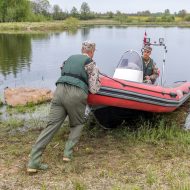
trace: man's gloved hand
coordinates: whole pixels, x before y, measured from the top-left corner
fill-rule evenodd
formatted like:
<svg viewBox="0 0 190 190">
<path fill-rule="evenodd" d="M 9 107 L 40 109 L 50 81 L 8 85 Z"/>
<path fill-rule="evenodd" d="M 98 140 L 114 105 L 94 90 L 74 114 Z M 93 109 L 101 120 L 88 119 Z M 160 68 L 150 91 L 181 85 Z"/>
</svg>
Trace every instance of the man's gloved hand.
<svg viewBox="0 0 190 190">
<path fill-rule="evenodd" d="M 145 76 L 145 78 L 144 83 L 151 84 L 152 84 L 152 82 L 150 76 Z"/>
<path fill-rule="evenodd" d="M 145 76 L 146 81 L 147 80 L 150 80 L 150 76 Z"/>
</svg>

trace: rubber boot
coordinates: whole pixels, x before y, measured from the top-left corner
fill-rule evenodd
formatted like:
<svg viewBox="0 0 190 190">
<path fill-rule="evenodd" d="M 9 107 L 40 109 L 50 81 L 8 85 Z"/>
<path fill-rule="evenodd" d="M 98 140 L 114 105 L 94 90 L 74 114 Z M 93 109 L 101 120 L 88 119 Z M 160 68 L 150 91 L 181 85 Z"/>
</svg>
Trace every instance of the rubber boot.
<svg viewBox="0 0 190 190">
<path fill-rule="evenodd" d="M 65 145 L 64 154 L 63 161 L 66 161 L 67 162 L 71 160 L 73 151 L 73 148 L 77 143 L 78 142 L 81 135 L 82 130 L 84 126 L 85 125 L 78 125 L 70 128 L 70 132 L 68 140 Z"/>
<path fill-rule="evenodd" d="M 68 140 L 65 145 L 64 154 L 63 161 L 69 162 L 71 160 L 73 151 L 73 147 L 74 147 L 76 143 L 75 144 L 72 140 Z"/>
<path fill-rule="evenodd" d="M 30 173 L 35 173 L 40 170 L 46 170 L 48 169 L 48 165 L 46 164 L 41 163 L 42 150 L 37 149 L 33 148 L 30 155 L 29 161 L 27 167 L 27 172 Z"/>
</svg>

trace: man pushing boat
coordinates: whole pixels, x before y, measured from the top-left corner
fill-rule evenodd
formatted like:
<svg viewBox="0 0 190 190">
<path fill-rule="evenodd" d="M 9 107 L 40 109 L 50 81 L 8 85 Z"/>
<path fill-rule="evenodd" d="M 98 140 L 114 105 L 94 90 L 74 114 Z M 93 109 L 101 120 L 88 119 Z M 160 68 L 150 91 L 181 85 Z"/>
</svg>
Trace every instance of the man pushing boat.
<svg viewBox="0 0 190 190">
<path fill-rule="evenodd" d="M 93 94 L 98 92 L 100 88 L 99 71 L 93 59 L 95 51 L 95 43 L 88 41 L 82 42 L 82 53 L 70 56 L 64 63 L 61 72 L 61 76 L 56 83 L 57 87 L 52 100 L 51 105 L 48 122 L 47 122 L 46 126 L 36 141 L 31 151 L 29 161 L 27 167 L 27 173 L 35 173 L 39 170 L 44 170 L 48 169 L 48 165 L 41 163 L 41 158 L 44 151 L 46 147 L 52 139 L 55 134 L 61 127 L 64 121 L 67 116 L 69 117 L 70 125 L 70 132 L 69 137 L 65 145 L 63 160 L 67 162 L 71 160 L 73 153 L 73 149 L 79 140 L 85 121 L 85 111 L 87 104 L 87 99 L 89 91 Z"/>
</svg>

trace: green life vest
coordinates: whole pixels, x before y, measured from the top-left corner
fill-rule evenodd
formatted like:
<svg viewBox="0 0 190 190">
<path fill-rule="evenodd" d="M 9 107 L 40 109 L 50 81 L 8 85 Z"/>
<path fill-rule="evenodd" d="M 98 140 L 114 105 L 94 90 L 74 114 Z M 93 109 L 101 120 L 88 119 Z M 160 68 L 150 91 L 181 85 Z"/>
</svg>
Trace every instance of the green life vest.
<svg viewBox="0 0 190 190">
<path fill-rule="evenodd" d="M 147 66 L 146 64 L 143 57 L 142 56 L 143 64 L 143 80 L 145 80 L 145 76 L 151 76 L 153 73 L 153 69 L 154 65 L 152 64 L 154 64 L 153 59 L 150 58 L 150 61 Z"/>
<path fill-rule="evenodd" d="M 73 55 L 67 59 L 64 63 L 63 68 L 61 71 L 61 76 L 56 83 L 56 85 L 60 83 L 65 83 L 76 86 L 82 89 L 88 94 L 88 76 L 85 70 L 84 66 L 89 63 L 92 62 L 92 59 L 85 55 L 77 54 L 79 55 Z"/>
</svg>

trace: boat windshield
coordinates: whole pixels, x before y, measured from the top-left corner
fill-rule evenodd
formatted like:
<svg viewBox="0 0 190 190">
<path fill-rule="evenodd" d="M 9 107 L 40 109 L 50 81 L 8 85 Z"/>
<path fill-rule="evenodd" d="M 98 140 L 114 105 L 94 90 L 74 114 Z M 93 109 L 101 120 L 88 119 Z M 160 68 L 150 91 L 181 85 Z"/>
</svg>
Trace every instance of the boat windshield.
<svg viewBox="0 0 190 190">
<path fill-rule="evenodd" d="M 143 65 L 141 56 L 135 51 L 131 50 L 130 50 L 126 52 L 125 52 L 121 58 L 117 67 L 117 68 L 124 69 L 129 69 L 142 71 L 143 69 Z"/>
</svg>

